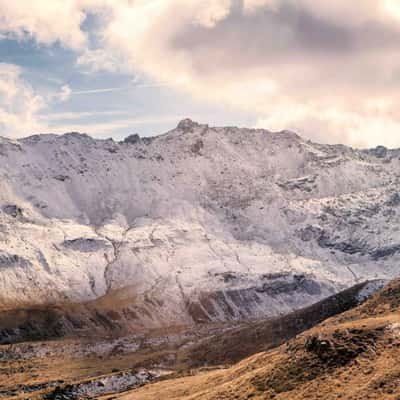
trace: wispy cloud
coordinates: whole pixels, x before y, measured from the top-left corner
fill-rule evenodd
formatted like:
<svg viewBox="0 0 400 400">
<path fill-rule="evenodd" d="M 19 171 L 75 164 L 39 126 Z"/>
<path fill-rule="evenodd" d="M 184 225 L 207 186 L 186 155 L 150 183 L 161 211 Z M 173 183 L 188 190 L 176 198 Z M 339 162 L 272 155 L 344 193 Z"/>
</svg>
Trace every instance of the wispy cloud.
<svg viewBox="0 0 400 400">
<path fill-rule="evenodd" d="M 132 90 L 136 89 L 151 88 L 165 87 L 170 85 L 167 83 L 152 83 L 154 84 L 148 83 L 150 84 L 134 84 L 125 86 L 117 87 L 95 88 L 96 89 L 76 90 L 76 89 L 71 91 L 71 95 L 76 95 L 97 94 L 114 92 Z"/>
<path fill-rule="evenodd" d="M 109 117 L 113 117 L 130 114 L 128 110 L 114 110 L 112 111 L 72 111 L 68 112 L 46 113 L 46 117 L 49 121 L 72 120 L 76 120 L 90 118 Z"/>
<path fill-rule="evenodd" d="M 108 88 L 99 88 L 95 89 L 79 90 L 72 90 L 71 95 L 81 95 L 92 94 L 107 93 L 112 92 L 126 90 L 130 88 L 128 87 L 110 87 Z"/>
</svg>

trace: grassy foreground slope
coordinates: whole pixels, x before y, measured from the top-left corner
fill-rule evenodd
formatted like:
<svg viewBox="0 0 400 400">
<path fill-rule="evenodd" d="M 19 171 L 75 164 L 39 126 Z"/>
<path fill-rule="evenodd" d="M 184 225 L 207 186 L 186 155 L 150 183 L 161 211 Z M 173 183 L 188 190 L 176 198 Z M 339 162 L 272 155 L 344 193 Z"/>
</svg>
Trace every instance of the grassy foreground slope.
<svg viewBox="0 0 400 400">
<path fill-rule="evenodd" d="M 277 400 L 348 399 L 356 400 L 373 399 L 400 399 L 400 280 L 395 280 L 362 305 L 341 315 L 334 317 L 299 335 L 294 339 L 272 351 L 261 353 L 246 359 L 228 369 L 208 372 L 173 380 L 167 380 L 149 385 L 117 397 L 126 400 L 183 399 L 187 400 L 204 399 L 273 399 Z"/>
</svg>

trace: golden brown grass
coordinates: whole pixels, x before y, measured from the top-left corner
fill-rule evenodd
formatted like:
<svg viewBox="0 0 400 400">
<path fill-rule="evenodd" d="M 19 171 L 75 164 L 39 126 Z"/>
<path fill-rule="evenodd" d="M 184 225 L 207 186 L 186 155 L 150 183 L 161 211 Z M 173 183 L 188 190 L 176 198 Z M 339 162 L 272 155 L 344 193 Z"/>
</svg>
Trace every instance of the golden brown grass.
<svg viewBox="0 0 400 400">
<path fill-rule="evenodd" d="M 382 292 L 375 296 L 364 305 L 341 315 L 330 319 L 274 350 L 256 355 L 246 359 L 230 368 L 223 370 L 197 373 L 193 376 L 153 383 L 116 397 L 121 400 L 232 400 L 252 399 L 297 400 L 363 400 L 367 399 L 400 400 L 400 281 L 396 281 Z"/>
</svg>

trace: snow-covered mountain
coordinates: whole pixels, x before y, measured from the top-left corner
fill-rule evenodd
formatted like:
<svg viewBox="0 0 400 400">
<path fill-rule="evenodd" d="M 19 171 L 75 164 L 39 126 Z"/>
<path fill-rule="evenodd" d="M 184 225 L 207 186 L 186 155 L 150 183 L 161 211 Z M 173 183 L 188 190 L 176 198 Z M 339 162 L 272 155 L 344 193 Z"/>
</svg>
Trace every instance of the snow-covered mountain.
<svg viewBox="0 0 400 400">
<path fill-rule="evenodd" d="M 49 304 L 81 303 L 94 300 L 115 310 L 115 319 L 124 318 L 146 326 L 240 319 L 282 314 L 315 302 L 357 282 L 397 276 L 400 257 L 400 150 L 389 150 L 383 147 L 370 150 L 357 150 L 342 145 L 332 146 L 312 143 L 289 131 L 277 132 L 229 127 L 216 128 L 183 119 L 174 130 L 158 137 L 144 138 L 133 135 L 120 142 L 94 139 L 84 134 L 38 135 L 18 140 L 0 139 L 0 306 L 2 310 Z"/>
</svg>

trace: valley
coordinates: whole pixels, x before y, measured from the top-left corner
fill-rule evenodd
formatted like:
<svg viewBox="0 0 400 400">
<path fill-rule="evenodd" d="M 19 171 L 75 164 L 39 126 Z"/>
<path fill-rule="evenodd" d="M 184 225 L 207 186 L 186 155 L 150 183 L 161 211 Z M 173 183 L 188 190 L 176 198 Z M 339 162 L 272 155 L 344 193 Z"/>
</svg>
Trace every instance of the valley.
<svg viewBox="0 0 400 400">
<path fill-rule="evenodd" d="M 79 337 L 75 335 L 46 341 L 36 339 L 28 342 L 0 345 L 0 398 L 31 399 L 92 399 L 100 396 L 120 393 L 153 381 L 189 376 L 215 370 L 226 370 L 230 365 L 256 353 L 274 348 L 327 318 L 339 314 L 352 308 L 363 302 L 375 291 L 382 286 L 384 282 L 371 282 L 357 285 L 316 304 L 286 315 L 265 320 L 231 324 L 206 324 L 198 326 L 194 329 L 188 326 L 146 331 L 123 336 L 109 335 L 96 336 L 85 331 Z M 29 322 L 34 323 L 31 317 Z"/>
<path fill-rule="evenodd" d="M 303 365 L 294 364 L 300 384 L 280 365 L 289 365 L 294 359 L 307 357 L 314 347 L 319 351 L 319 338 L 305 345 L 300 339 L 316 325 L 356 308 L 398 275 L 400 251 L 400 173 L 400 151 L 382 147 L 366 150 L 310 142 L 289 131 L 276 132 L 232 127 L 212 127 L 186 119 L 168 133 L 153 137 L 128 136 L 124 141 L 94 139 L 85 134 L 39 135 L 17 140 L 0 138 L 0 398 L 34 399 L 135 398 L 168 399 L 292 398 L 295 389 L 309 382 L 302 374 Z M 306 364 L 315 369 L 316 380 L 324 367 L 313 358 Z M 337 339 L 340 348 L 349 337 L 347 331 Z M 375 342 L 382 333 L 374 331 L 366 336 Z M 289 355 L 283 349 L 292 344 L 296 350 Z M 365 340 L 363 334 L 357 333 L 356 343 Z M 286 381 L 291 389 L 276 386 Z M 187 384 L 194 388 L 188 398 Z M 358 321 L 352 329 L 360 330 Z"/>
</svg>

